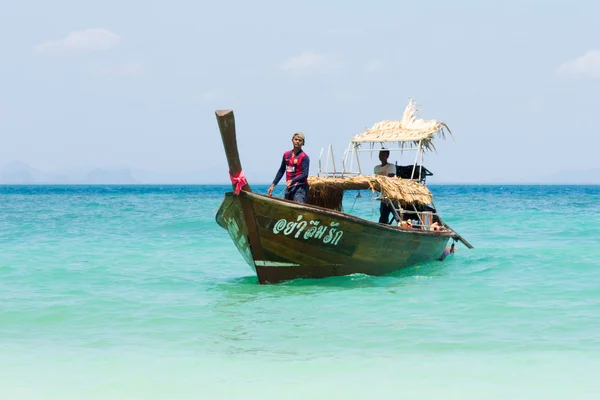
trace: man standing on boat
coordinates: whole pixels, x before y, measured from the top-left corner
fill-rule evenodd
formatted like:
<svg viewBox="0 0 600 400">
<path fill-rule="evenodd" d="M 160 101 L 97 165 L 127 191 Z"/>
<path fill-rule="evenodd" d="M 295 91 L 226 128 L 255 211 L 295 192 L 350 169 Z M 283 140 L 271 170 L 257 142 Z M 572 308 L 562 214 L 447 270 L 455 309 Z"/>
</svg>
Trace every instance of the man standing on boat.
<svg viewBox="0 0 600 400">
<path fill-rule="evenodd" d="M 389 150 L 381 150 L 379 153 L 379 159 L 381 162 L 381 164 L 374 167 L 374 175 L 381 175 L 390 177 L 394 177 L 396 170 L 395 165 L 388 163 L 388 159 L 390 155 Z M 379 223 L 389 224 L 389 220 L 392 209 L 389 203 L 386 199 L 381 199 L 380 208 L 380 214 Z"/>
<path fill-rule="evenodd" d="M 306 203 L 308 195 L 309 186 L 307 181 L 309 170 L 310 161 L 308 155 L 301 149 L 305 142 L 304 134 L 300 132 L 295 132 L 292 137 L 293 149 L 285 152 L 280 167 L 272 184 L 269 188 L 267 193 L 270 197 L 275 187 L 279 182 L 285 171 L 286 177 L 286 188 L 285 199 L 302 203 Z"/>
</svg>

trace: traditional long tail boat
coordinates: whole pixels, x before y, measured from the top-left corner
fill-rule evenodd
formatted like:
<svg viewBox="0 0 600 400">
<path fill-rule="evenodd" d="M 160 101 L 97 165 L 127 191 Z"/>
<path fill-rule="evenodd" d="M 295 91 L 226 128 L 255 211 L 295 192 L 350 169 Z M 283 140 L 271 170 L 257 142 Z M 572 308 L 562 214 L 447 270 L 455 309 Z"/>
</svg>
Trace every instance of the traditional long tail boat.
<svg viewBox="0 0 600 400">
<path fill-rule="evenodd" d="M 256 193 L 251 190 L 241 166 L 237 145 L 234 112 L 230 110 L 217 110 L 216 115 L 227 159 L 233 190 L 226 194 L 216 214 L 216 222 L 227 231 L 243 258 L 256 273 L 260 283 L 275 283 L 300 278 L 319 278 L 354 274 L 383 275 L 413 265 L 438 259 L 446 255 L 449 240 L 460 241 L 470 248 L 470 244 L 443 221 L 435 210 L 431 193 L 425 185 L 425 177 L 432 174 L 422 166 L 423 152 L 433 148 L 433 137 L 450 131 L 443 122 L 418 120 L 416 105 L 411 101 L 407 107 L 401 121 L 382 121 L 352 139 L 344 158 L 344 167 L 338 171 L 322 171 L 320 158 L 318 175 L 309 177 L 310 188 L 307 203 L 300 203 Z M 397 142 L 399 151 L 418 150 L 414 166 L 396 166 L 398 176 L 392 177 L 361 174 L 358 151 L 378 151 L 373 144 Z M 369 189 L 392 207 L 394 219 L 392 224 L 383 224 L 345 213 L 342 207 L 343 192 L 358 189 Z M 358 171 L 346 170 L 349 156 L 357 161 Z M 371 149 L 360 149 L 363 144 L 371 144 Z"/>
</svg>

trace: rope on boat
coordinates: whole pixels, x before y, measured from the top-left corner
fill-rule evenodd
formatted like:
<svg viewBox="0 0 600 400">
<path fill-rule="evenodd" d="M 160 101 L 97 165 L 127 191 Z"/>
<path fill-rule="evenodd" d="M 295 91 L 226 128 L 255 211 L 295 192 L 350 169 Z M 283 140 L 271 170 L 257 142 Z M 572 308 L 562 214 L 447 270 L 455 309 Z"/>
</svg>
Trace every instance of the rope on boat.
<svg viewBox="0 0 600 400">
<path fill-rule="evenodd" d="M 355 198 L 352 206 L 349 212 L 352 212 L 355 205 L 357 199 L 362 197 L 360 191 L 361 190 L 359 190 L 356 197 Z"/>
<path fill-rule="evenodd" d="M 240 170 L 240 172 L 234 176 L 230 174 L 230 179 L 233 185 L 235 185 L 234 192 L 235 195 L 239 195 L 240 192 L 242 188 L 246 185 L 247 185 L 247 181 L 244 172 Z"/>
</svg>

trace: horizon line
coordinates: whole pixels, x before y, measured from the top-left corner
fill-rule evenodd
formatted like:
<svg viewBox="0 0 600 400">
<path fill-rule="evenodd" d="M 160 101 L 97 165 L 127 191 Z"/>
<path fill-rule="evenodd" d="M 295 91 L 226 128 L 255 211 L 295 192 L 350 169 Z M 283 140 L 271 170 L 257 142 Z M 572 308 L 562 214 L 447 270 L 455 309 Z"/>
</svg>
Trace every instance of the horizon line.
<svg viewBox="0 0 600 400">
<path fill-rule="evenodd" d="M 187 182 L 175 183 L 171 182 L 137 183 L 112 183 L 108 182 L 102 183 L 87 183 L 83 182 L 75 183 L 60 183 L 42 182 L 20 183 L 6 183 L 0 182 L 0 186 L 98 186 L 102 185 L 125 186 L 157 186 L 161 185 L 170 186 L 227 186 L 232 184 L 229 182 Z M 521 185 L 544 186 L 564 185 L 573 186 L 600 186 L 600 182 L 580 182 L 576 183 L 572 182 L 451 182 L 443 182 L 429 183 L 425 186 L 446 185 L 463 185 L 467 186 L 476 185 L 486 185 L 490 186 L 507 185 Z M 265 186 L 269 186 L 271 182 L 266 183 L 254 183 L 250 185 Z M 284 186 L 282 183 L 276 186 Z"/>
</svg>

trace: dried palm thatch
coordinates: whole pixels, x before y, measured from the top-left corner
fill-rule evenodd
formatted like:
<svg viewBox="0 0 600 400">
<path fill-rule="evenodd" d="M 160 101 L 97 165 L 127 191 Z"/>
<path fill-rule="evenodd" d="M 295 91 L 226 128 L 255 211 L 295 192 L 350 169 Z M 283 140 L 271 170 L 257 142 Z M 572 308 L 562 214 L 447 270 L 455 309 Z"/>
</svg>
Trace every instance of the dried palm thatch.
<svg viewBox="0 0 600 400">
<path fill-rule="evenodd" d="M 434 120 L 424 120 L 419 118 L 419 110 L 417 104 L 411 99 L 405 109 L 403 115 L 402 120 L 396 121 L 382 121 L 378 122 L 361 134 L 355 136 L 351 141 L 356 144 L 369 143 L 398 142 L 400 147 L 409 147 L 418 145 L 420 140 L 425 149 L 430 150 L 436 150 L 432 140 L 437 136 L 445 139 L 446 131 L 451 135 L 451 131 L 445 123 Z"/>
<path fill-rule="evenodd" d="M 343 191 L 350 190 L 369 189 L 373 192 L 379 192 L 384 196 L 397 201 L 403 206 L 414 204 L 429 205 L 432 201 L 432 194 L 426 186 L 416 181 L 412 180 L 376 175 L 366 176 L 359 176 L 344 178 L 321 177 L 311 176 L 308 179 L 310 189 L 307 203 L 319 206 L 340 211 L 342 210 Z"/>
</svg>

